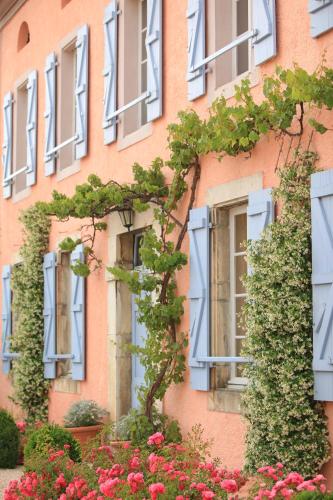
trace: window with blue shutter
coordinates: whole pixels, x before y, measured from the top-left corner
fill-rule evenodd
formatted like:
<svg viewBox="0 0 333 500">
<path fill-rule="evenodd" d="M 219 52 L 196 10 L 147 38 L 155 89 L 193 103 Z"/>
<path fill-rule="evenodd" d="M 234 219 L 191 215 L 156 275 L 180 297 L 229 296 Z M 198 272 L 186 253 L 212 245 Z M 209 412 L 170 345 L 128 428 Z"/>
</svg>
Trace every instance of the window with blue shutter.
<svg viewBox="0 0 333 500">
<path fill-rule="evenodd" d="M 117 139 L 117 124 L 121 115 L 123 137 L 131 134 L 147 123 L 156 119 L 162 115 L 162 0 L 143 0 L 139 2 L 124 0 L 121 11 L 118 9 L 116 0 L 112 0 L 105 10 L 104 23 L 104 108 L 103 116 L 104 143 L 109 144 Z M 125 86 L 121 93 L 124 97 L 123 104 L 117 103 L 117 96 L 118 70 L 117 66 L 118 50 L 121 50 L 124 62 L 122 80 Z M 123 16 L 122 27 L 125 33 L 121 33 L 119 39 L 123 41 L 123 46 L 118 45 L 118 15 Z"/>
<path fill-rule="evenodd" d="M 188 9 L 187 13 L 188 25 L 188 68 L 187 72 L 188 90 L 188 99 L 193 100 L 205 93 L 205 79 L 209 63 L 215 60 L 215 72 L 216 86 L 224 85 L 250 70 L 250 62 L 252 58 L 252 48 L 253 46 L 254 64 L 258 65 L 270 59 L 276 55 L 276 25 L 275 0 L 252 0 L 251 5 L 249 0 L 230 0 L 230 2 L 221 2 L 217 0 L 213 1 L 214 8 L 210 10 L 209 24 L 215 23 L 215 51 L 211 55 L 206 55 L 205 44 L 206 35 L 205 30 L 205 14 L 206 4 L 204 0 L 188 0 Z"/>
<path fill-rule="evenodd" d="M 190 304 L 190 349 L 189 362 L 191 378 L 191 385 L 193 389 L 208 391 L 210 385 L 209 372 L 211 365 L 217 365 L 214 375 L 214 387 L 238 386 L 245 383 L 242 377 L 241 365 L 249 360 L 240 356 L 242 340 L 246 334 L 238 319 L 246 294 L 241 278 L 247 269 L 243 243 L 248 239 L 257 240 L 266 226 L 273 221 L 274 207 L 270 188 L 249 194 L 248 205 L 239 205 L 215 208 L 212 214 L 212 225 L 209 220 L 210 214 L 208 206 L 191 210 L 188 228 L 190 241 L 190 290 L 188 295 Z"/>
<path fill-rule="evenodd" d="M 308 9 L 310 17 L 310 28 L 311 36 L 315 38 L 333 28 L 333 0 L 308 0 Z"/>
<path fill-rule="evenodd" d="M 333 217 L 333 170 L 315 173 L 311 177 L 311 210 L 312 232 L 312 278 L 313 300 L 313 359 L 314 381 L 314 399 L 320 401 L 333 401 Z"/>
<path fill-rule="evenodd" d="M 74 160 L 78 160 L 87 155 L 88 145 L 88 72 L 89 50 L 89 27 L 85 25 L 78 30 L 72 42 L 66 45 L 61 51 L 61 57 L 58 62 L 56 54 L 52 53 L 47 56 L 45 68 L 45 82 L 46 86 L 45 129 L 44 164 L 44 170 L 46 177 L 56 172 L 56 161 L 59 171 L 72 165 Z M 59 137 L 56 141 L 56 127 L 60 121 Z M 61 88 L 61 93 L 57 95 Z"/>
<path fill-rule="evenodd" d="M 73 380 L 84 380 L 85 376 L 85 279 L 74 274 L 71 268 L 77 261 L 84 262 L 84 250 L 82 245 L 78 245 L 71 254 L 63 253 L 57 257 L 53 252 L 45 255 L 44 260 L 44 368 L 45 378 L 69 377 Z"/>
</svg>

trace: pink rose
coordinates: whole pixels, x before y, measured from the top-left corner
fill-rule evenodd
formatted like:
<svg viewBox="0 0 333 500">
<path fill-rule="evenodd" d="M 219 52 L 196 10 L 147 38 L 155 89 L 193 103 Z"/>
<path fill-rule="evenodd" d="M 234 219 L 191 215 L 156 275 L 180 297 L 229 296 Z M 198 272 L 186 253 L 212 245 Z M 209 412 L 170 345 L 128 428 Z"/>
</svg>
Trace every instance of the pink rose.
<svg viewBox="0 0 333 500">
<path fill-rule="evenodd" d="M 163 443 L 164 439 L 165 439 L 162 433 L 158 432 L 154 433 L 156 434 L 151 435 L 148 439 L 147 444 L 150 445 L 156 445 L 158 446 Z"/>
<path fill-rule="evenodd" d="M 165 487 L 163 483 L 154 483 L 149 486 L 149 491 L 151 498 L 151 500 L 156 500 L 159 494 L 161 494 L 165 493 Z"/>
<path fill-rule="evenodd" d="M 232 479 L 226 479 L 222 481 L 221 480 L 220 487 L 229 493 L 233 493 L 238 491 L 238 487 L 236 481 Z"/>
</svg>

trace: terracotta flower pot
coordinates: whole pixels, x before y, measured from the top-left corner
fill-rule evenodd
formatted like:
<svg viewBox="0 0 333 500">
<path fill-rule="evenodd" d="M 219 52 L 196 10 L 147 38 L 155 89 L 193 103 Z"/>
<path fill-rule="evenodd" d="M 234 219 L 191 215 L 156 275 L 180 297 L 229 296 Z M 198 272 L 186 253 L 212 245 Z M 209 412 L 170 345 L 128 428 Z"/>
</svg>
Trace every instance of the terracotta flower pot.
<svg viewBox="0 0 333 500">
<path fill-rule="evenodd" d="M 80 427 L 68 427 L 66 428 L 72 435 L 79 442 L 81 446 L 85 444 L 86 442 L 95 437 L 101 430 L 103 426 L 101 424 L 97 424 L 99 425 Z"/>
</svg>

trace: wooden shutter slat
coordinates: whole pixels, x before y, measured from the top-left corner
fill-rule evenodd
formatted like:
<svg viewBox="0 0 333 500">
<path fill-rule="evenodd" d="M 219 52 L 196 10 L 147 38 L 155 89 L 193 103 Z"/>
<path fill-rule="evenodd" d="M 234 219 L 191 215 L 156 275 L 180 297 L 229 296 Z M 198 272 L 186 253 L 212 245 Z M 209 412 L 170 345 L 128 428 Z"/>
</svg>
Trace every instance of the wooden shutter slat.
<svg viewBox="0 0 333 500">
<path fill-rule="evenodd" d="M 44 161 L 45 162 L 44 169 L 45 177 L 55 173 L 55 155 L 47 156 L 46 153 L 55 147 L 56 137 L 56 57 L 55 53 L 52 53 L 47 56 L 44 74 L 45 72 L 45 88 L 46 94 L 45 98 L 46 106 L 44 115 L 45 121 L 45 148 L 44 152 L 45 156 Z"/>
<path fill-rule="evenodd" d="M 112 113 L 116 111 L 117 103 L 117 61 L 118 57 L 117 53 L 118 47 L 118 21 L 117 2 L 116 0 L 112 0 L 105 10 L 104 19 L 104 88 L 103 111 L 104 144 L 109 144 L 115 141 L 117 137 L 117 122 L 116 118 L 111 119 L 109 118 Z"/>
<path fill-rule="evenodd" d="M 3 114 L 4 117 L 3 128 L 4 139 L 2 151 L 3 173 L 3 195 L 5 199 L 11 197 L 12 191 L 12 184 L 10 180 L 4 180 L 11 175 L 12 169 L 12 162 L 13 140 L 13 127 L 12 116 L 13 98 L 12 93 L 8 92 L 4 97 Z"/>
<path fill-rule="evenodd" d="M 276 55 L 276 11 L 275 0 L 253 0 L 252 7 L 252 28 L 258 31 L 253 43 L 254 47 L 254 56 L 255 64 L 258 65 L 270 59 Z"/>
<path fill-rule="evenodd" d="M 2 358 L 2 370 L 4 374 L 8 374 L 10 370 L 11 362 L 10 356 L 8 356 L 10 348 L 10 337 L 12 332 L 11 309 L 11 266 L 5 265 L 2 272 L 2 346 L 1 350 Z"/>
</svg>

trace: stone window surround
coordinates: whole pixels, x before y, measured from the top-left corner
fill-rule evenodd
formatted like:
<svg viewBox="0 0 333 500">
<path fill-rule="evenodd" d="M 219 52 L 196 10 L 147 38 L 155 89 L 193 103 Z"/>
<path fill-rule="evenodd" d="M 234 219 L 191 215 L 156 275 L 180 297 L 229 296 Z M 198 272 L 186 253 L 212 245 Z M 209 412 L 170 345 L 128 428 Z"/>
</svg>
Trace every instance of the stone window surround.
<svg viewBox="0 0 333 500">
<path fill-rule="evenodd" d="M 130 320 L 131 316 L 130 295 L 126 285 L 116 280 L 111 273 L 106 272 L 105 278 L 108 284 L 107 312 L 108 316 L 107 344 L 108 366 L 108 409 L 112 421 L 116 421 L 123 415 L 127 413 L 131 406 L 131 381 L 129 376 L 131 372 L 131 355 L 122 349 L 122 343 L 131 343 L 131 333 Z M 121 236 L 125 237 L 128 232 L 123 226 L 119 218 L 119 214 L 116 212 L 108 216 L 108 266 L 113 266 L 119 263 L 121 256 Z M 133 225 L 130 232 L 139 231 L 152 226 L 157 229 L 158 225 L 153 220 L 153 208 L 143 213 L 135 213 Z M 123 321 L 127 317 L 127 323 Z"/>
<path fill-rule="evenodd" d="M 252 175 L 212 187 L 207 190 L 205 201 L 210 208 L 215 208 L 233 205 L 247 200 L 249 192 L 256 191 L 263 188 L 263 173 L 259 172 Z M 241 413 L 241 405 L 240 407 L 242 389 L 232 388 L 219 389 L 211 389 L 208 394 L 208 411 L 217 411 L 227 413 Z"/>
</svg>

